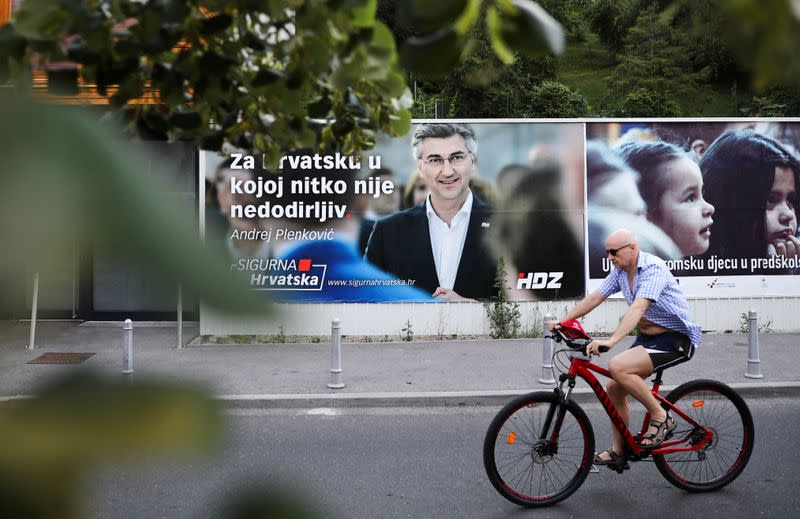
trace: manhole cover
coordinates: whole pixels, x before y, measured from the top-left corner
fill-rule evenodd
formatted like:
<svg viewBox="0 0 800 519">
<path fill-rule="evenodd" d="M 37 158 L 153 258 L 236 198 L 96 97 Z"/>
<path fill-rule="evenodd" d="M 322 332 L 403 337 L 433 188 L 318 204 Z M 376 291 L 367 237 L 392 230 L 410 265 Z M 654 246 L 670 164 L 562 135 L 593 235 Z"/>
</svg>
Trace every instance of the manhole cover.
<svg viewBox="0 0 800 519">
<path fill-rule="evenodd" d="M 69 352 L 71 353 L 59 352 L 49 352 L 43 354 L 36 358 L 28 362 L 28 364 L 80 364 L 96 354 L 94 353 L 77 353 Z"/>
</svg>

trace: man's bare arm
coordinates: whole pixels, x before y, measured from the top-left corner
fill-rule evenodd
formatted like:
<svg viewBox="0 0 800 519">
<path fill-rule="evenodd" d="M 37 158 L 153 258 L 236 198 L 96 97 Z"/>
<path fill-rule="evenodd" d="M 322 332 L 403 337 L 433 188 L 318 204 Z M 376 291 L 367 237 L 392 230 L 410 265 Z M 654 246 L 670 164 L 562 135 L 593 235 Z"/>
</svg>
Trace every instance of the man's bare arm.
<svg viewBox="0 0 800 519">
<path fill-rule="evenodd" d="M 598 291 L 594 291 L 588 295 L 571 309 L 561 320 L 548 322 L 548 328 L 552 331 L 557 323 L 580 318 L 588 314 L 603 302 L 607 298 Z"/>
</svg>

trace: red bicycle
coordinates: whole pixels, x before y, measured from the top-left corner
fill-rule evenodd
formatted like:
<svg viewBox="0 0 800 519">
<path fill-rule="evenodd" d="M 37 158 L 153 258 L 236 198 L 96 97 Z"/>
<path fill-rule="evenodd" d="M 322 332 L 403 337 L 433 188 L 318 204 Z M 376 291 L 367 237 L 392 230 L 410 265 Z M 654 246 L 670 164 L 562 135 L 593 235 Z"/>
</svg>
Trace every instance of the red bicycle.
<svg viewBox="0 0 800 519">
<path fill-rule="evenodd" d="M 570 397 L 578 377 L 585 379 L 625 440 L 624 464 L 615 468 L 621 474 L 629 462 L 639 461 L 651 457 L 660 473 L 674 486 L 690 492 L 707 492 L 722 488 L 738 477 L 745 468 L 753 449 L 754 427 L 750 411 L 744 400 L 729 386 L 714 380 L 694 380 L 681 385 L 664 397 L 659 394 L 663 370 L 656 370 L 651 392 L 678 423 L 677 429 L 655 449 L 641 447 L 637 441 L 649 428 L 650 414 L 646 414 L 639 434 L 634 438 L 593 372 L 610 377 L 608 370 L 591 363 L 585 349 L 592 340 L 575 321 L 564 324 L 550 336 L 563 345 L 554 352 L 554 362 L 561 353 L 570 358 L 568 371 L 559 376 L 560 383 L 554 391 L 533 392 L 519 397 L 508 403 L 491 422 L 484 441 L 484 464 L 489 479 L 496 490 L 508 500 L 525 507 L 549 506 L 566 498 L 579 488 L 592 468 L 594 453 L 594 433 L 586 412 Z"/>
</svg>

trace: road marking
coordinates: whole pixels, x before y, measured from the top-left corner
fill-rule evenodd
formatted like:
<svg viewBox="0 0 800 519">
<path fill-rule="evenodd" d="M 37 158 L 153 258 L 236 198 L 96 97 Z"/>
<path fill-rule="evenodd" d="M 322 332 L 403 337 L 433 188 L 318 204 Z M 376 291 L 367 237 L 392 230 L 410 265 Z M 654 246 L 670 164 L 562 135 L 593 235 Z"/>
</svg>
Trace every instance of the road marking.
<svg viewBox="0 0 800 519">
<path fill-rule="evenodd" d="M 305 411 L 305 414 L 309 415 L 326 416 L 335 416 L 338 414 L 336 410 L 332 408 L 316 408 Z"/>
</svg>

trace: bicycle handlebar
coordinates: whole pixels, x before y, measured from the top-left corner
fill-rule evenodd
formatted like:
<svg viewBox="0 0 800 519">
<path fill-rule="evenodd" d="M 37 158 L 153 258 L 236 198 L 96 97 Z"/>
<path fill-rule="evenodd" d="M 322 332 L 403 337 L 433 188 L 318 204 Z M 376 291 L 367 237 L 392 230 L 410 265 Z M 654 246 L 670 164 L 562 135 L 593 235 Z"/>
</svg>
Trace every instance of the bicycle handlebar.
<svg viewBox="0 0 800 519">
<path fill-rule="evenodd" d="M 545 338 L 552 338 L 557 342 L 564 342 L 567 347 L 575 351 L 579 351 L 584 355 L 588 355 L 586 350 L 588 346 L 593 340 L 592 338 L 586 339 L 569 339 L 559 330 L 557 329 L 552 331 L 550 335 L 545 336 Z M 602 353 L 608 352 L 611 348 L 606 346 L 600 346 L 598 350 Z"/>
</svg>

